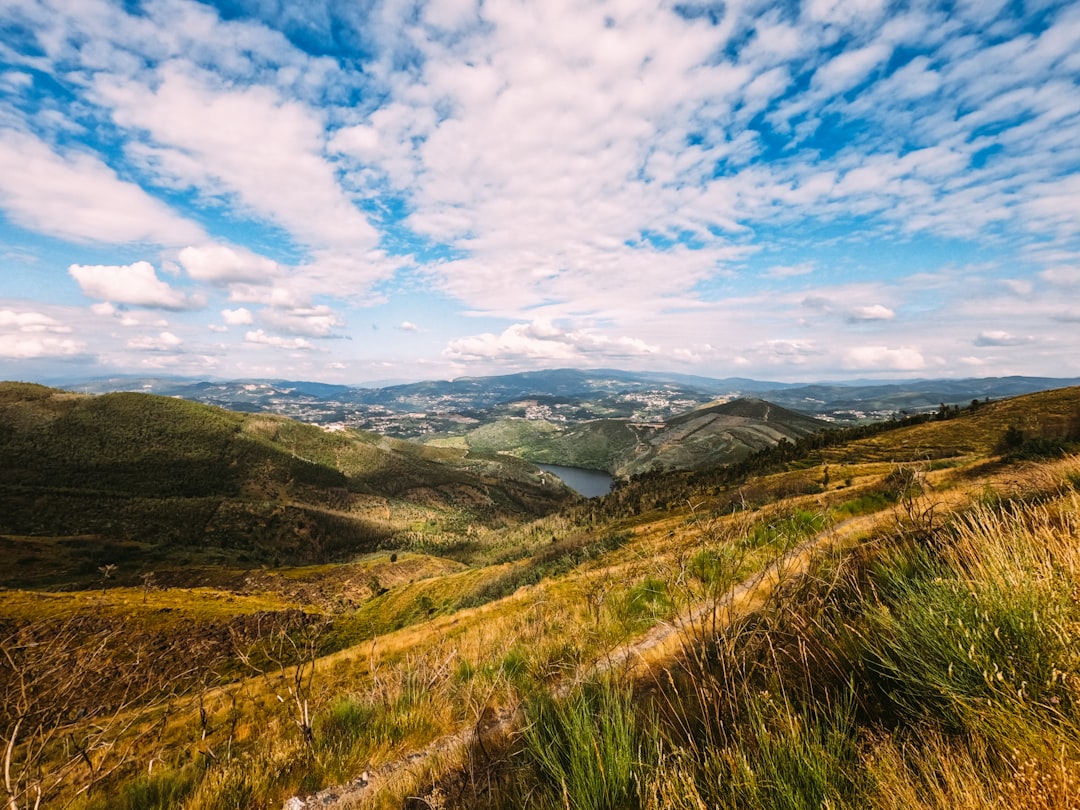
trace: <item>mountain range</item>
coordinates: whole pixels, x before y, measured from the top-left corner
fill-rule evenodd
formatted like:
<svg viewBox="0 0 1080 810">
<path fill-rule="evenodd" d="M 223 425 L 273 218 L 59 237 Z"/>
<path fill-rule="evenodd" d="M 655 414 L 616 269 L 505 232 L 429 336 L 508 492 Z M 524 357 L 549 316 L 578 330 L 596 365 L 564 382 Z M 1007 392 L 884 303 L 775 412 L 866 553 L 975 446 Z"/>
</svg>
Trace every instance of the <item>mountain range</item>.
<svg viewBox="0 0 1080 810">
<path fill-rule="evenodd" d="M 1004 377 L 802 384 L 735 378 L 718 379 L 669 373 L 630 372 L 610 369 L 556 369 L 504 375 L 437 380 L 380 387 L 351 386 L 292 380 L 240 380 L 210 381 L 178 378 L 130 376 L 56 381 L 57 386 L 86 393 L 137 391 L 185 398 L 238 410 L 284 412 L 290 410 L 307 421 L 376 420 L 382 416 L 421 413 L 433 419 L 455 414 L 476 419 L 523 411 L 532 402 L 564 421 L 611 417 L 645 420 L 667 418 L 718 399 L 763 398 L 777 405 L 831 421 L 855 423 L 936 409 L 942 404 L 966 404 L 973 399 L 995 399 L 1080 384 L 1080 378 Z"/>
</svg>

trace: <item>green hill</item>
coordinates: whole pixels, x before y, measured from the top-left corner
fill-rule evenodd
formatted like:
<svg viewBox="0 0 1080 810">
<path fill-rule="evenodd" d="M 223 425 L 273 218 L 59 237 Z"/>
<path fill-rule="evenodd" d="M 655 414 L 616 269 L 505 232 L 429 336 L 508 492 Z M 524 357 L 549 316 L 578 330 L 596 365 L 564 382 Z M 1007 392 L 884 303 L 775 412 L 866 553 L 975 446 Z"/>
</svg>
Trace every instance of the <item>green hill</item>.
<svg viewBox="0 0 1080 810">
<path fill-rule="evenodd" d="M 615 473 L 623 477 L 659 469 L 696 470 L 730 464 L 784 440 L 793 440 L 829 427 L 826 423 L 757 399 L 738 399 L 728 402 L 705 406 L 667 421 L 662 428 L 647 436 L 643 444 L 621 458 Z"/>
<path fill-rule="evenodd" d="M 660 426 L 636 423 L 623 419 L 598 419 L 566 427 L 542 420 L 504 419 L 476 428 L 466 435 L 467 446 L 487 452 L 511 454 L 535 463 L 548 463 L 591 469 L 602 469 L 622 478 L 657 470 L 696 470 L 734 463 L 761 449 L 772 446 L 784 439 L 791 440 L 830 427 L 827 423 L 757 399 L 738 399 L 729 402 L 706 405 L 668 420 Z"/>
<path fill-rule="evenodd" d="M 276 416 L 239 414 L 178 399 L 132 393 L 82 396 L 34 385 L 5 383 L 0 388 L 0 534 L 24 538 L 62 538 L 63 556 L 81 560 L 73 573 L 93 573 L 99 564 L 133 556 L 152 559 L 184 550 L 226 557 L 243 563 L 324 561 L 377 548 L 441 542 L 461 545 L 476 531 L 509 525 L 550 512 L 575 498 L 570 492 L 542 482 L 530 466 L 515 459 L 426 447 L 358 432 L 331 432 Z M 0 582 L 18 577 L 17 570 L 0 573 Z"/>
</svg>

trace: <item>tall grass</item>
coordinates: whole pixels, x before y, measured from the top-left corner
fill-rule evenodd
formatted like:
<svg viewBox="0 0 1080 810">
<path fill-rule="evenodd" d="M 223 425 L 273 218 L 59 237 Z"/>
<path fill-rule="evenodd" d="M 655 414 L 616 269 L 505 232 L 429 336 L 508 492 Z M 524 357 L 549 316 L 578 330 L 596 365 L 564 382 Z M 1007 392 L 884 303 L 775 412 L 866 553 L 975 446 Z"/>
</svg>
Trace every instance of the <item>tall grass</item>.
<svg viewBox="0 0 1080 810">
<path fill-rule="evenodd" d="M 1071 491 L 1055 501 L 977 507 L 936 531 L 929 546 L 920 531 L 883 550 L 832 568 L 830 576 L 793 587 L 750 620 L 733 624 L 721 637 L 701 640 L 709 650 L 691 657 L 667 693 L 668 738 L 678 753 L 671 767 L 659 769 L 650 787 L 650 807 L 989 807 L 993 806 L 1080 807 L 1080 781 L 1072 775 L 1080 764 L 1080 501 Z"/>
<path fill-rule="evenodd" d="M 539 807 L 738 808 L 902 808 L 1080 807 L 1080 626 L 1080 499 L 1066 482 L 1050 498 L 1044 486 L 1035 499 L 985 503 L 933 525 L 892 527 L 891 535 L 848 556 L 821 562 L 810 576 L 781 584 L 764 607 L 747 617 L 728 612 L 693 638 L 679 665 L 659 673 L 648 697 L 591 703 L 583 696 L 532 704 L 524 743 L 539 793 L 526 804 Z M 712 556 L 691 559 L 690 571 L 707 580 Z M 649 747 L 628 730 L 655 727 Z M 645 749 L 662 753 L 635 760 L 635 756 Z M 515 806 L 508 796 L 498 807 Z"/>
<path fill-rule="evenodd" d="M 655 761 L 656 741 L 652 724 L 636 710 L 629 690 L 606 683 L 573 691 L 562 699 L 543 694 L 528 700 L 525 711 L 526 719 L 521 757 L 534 772 L 536 795 L 535 806 L 542 808 L 573 808 L 577 810 L 617 810 L 639 806 L 636 800 L 647 758 Z"/>
</svg>

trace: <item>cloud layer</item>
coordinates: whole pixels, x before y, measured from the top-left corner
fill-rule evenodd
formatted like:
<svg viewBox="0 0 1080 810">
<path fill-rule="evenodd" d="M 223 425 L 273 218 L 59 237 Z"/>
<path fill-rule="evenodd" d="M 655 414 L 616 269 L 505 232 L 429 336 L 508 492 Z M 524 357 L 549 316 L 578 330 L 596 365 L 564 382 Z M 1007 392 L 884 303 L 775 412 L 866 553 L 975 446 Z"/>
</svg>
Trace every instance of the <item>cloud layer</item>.
<svg viewBox="0 0 1080 810">
<path fill-rule="evenodd" d="M 294 376 L 360 382 L 393 367 L 404 377 L 442 376 L 554 365 L 647 367 L 794 379 L 877 375 L 1080 374 L 1080 298 L 1080 7 L 1063 0 L 1027 4 L 805 0 L 674 4 L 657 0 L 404 2 L 271 4 L 240 0 L 224 11 L 193 0 L 9 0 L 0 13 L 0 142 L 0 308 L 0 357 L 14 373 L 72 359 L 116 370 L 150 368 L 226 376 Z"/>
</svg>

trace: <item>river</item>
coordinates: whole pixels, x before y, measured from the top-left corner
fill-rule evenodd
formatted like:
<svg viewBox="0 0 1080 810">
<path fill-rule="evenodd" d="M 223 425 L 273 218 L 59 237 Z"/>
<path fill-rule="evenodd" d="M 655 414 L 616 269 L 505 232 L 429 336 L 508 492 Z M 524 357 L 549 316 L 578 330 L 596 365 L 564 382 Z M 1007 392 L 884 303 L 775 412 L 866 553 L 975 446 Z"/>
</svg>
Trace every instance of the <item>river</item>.
<svg viewBox="0 0 1080 810">
<path fill-rule="evenodd" d="M 613 477 L 604 471 L 578 468 L 547 464 L 535 464 L 539 468 L 556 476 L 572 489 L 585 497 L 590 498 L 608 494 L 614 481 Z"/>
</svg>

